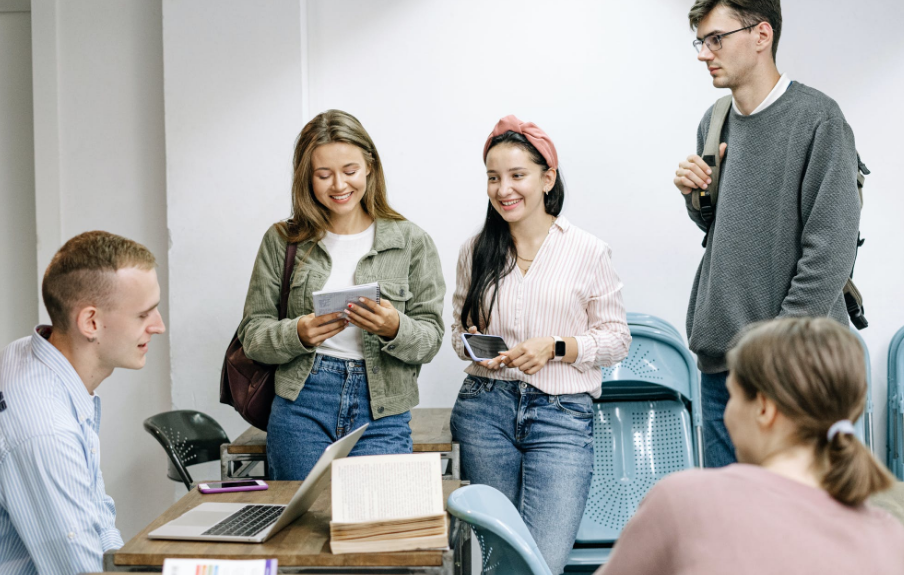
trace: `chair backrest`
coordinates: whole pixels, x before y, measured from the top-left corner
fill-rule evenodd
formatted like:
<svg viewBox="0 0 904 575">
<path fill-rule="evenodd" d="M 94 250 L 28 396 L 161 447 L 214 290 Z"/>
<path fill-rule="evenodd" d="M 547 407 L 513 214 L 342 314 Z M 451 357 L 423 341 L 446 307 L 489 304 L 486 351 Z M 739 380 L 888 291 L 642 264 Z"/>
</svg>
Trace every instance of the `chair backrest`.
<svg viewBox="0 0 904 575">
<path fill-rule="evenodd" d="M 486 575 L 552 575 L 535 542 L 515 507 L 504 494 L 492 487 L 484 485 L 469 485 L 455 490 L 448 499 L 447 506 L 449 513 L 468 524 L 479 542 L 482 556 L 482 573 Z"/>
<path fill-rule="evenodd" d="M 679 340 L 683 342 L 683 338 L 676 328 L 671 324 L 663 319 L 653 315 L 633 312 L 627 312 L 627 322 L 629 325 L 644 325 L 662 330 L 671 333 Z"/>
<path fill-rule="evenodd" d="M 615 542 L 642 499 L 655 483 L 672 472 L 688 469 L 694 467 L 694 441 L 690 417 L 684 403 L 673 400 L 595 403 L 593 429 L 594 453 L 594 466 L 590 492 L 577 536 L 577 543 L 611 544 Z"/>
<path fill-rule="evenodd" d="M 904 480 L 904 326 L 893 337 L 889 347 L 888 358 L 887 428 L 887 465 L 899 480 Z"/>
<path fill-rule="evenodd" d="M 144 420 L 144 428 L 162 445 L 168 456 L 168 477 L 175 481 L 182 481 L 190 491 L 192 487 L 192 479 L 186 466 L 220 459 L 220 446 L 230 441 L 222 427 L 211 417 L 201 412 L 190 410 L 177 410 L 158 414 Z"/>
<path fill-rule="evenodd" d="M 871 370 L 869 350 L 863 338 L 857 330 L 851 327 L 851 331 L 857 338 L 864 352 L 867 387 L 866 403 L 864 411 L 862 415 L 854 424 L 857 437 L 871 450 L 873 449 L 873 404 L 872 393 Z"/>
<path fill-rule="evenodd" d="M 699 372 L 686 346 L 672 327 L 662 320 L 646 315 L 641 323 L 631 323 L 639 314 L 628 320 L 633 340 L 628 356 L 617 365 L 602 369 L 603 382 L 601 399 L 594 403 L 594 472 L 589 496 L 577 537 L 577 543 L 605 546 L 613 544 L 647 492 L 657 481 L 669 473 L 693 467 L 701 453 L 702 415 L 700 411 Z M 597 560 L 604 556 L 594 553 Z"/>
</svg>

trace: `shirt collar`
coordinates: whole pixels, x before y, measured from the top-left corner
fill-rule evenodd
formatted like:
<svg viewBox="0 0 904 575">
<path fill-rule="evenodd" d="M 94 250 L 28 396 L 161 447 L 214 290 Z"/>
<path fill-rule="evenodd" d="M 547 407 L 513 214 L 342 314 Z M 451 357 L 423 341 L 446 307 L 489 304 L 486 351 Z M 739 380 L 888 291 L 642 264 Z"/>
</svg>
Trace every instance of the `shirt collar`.
<svg viewBox="0 0 904 575">
<path fill-rule="evenodd" d="M 782 74 L 774 87 L 764 100 L 751 112 L 751 116 L 760 112 L 766 109 L 781 97 L 791 84 L 792 82 L 787 74 Z M 737 106 L 736 100 L 732 97 L 732 105 L 734 112 L 740 115 L 745 115 L 740 112 Z"/>
<path fill-rule="evenodd" d="M 31 339 L 31 346 L 32 352 L 36 359 L 45 365 L 58 376 L 59 380 L 70 397 L 80 423 L 86 420 L 96 421 L 96 408 L 99 404 L 96 397 L 89 394 L 83 382 L 67 358 L 52 344 L 47 339 L 52 331 L 52 326 L 38 325 L 33 331 Z"/>
<path fill-rule="evenodd" d="M 405 244 L 405 239 L 399 227 L 399 221 L 379 218 L 376 221 L 376 225 L 373 248 L 375 251 L 380 252 L 388 249 L 399 248 L 404 248 Z"/>
<path fill-rule="evenodd" d="M 553 224 L 550 228 L 550 232 L 554 229 L 558 229 L 563 233 L 567 232 L 571 225 L 565 216 L 559 215 L 553 223 Z"/>
</svg>

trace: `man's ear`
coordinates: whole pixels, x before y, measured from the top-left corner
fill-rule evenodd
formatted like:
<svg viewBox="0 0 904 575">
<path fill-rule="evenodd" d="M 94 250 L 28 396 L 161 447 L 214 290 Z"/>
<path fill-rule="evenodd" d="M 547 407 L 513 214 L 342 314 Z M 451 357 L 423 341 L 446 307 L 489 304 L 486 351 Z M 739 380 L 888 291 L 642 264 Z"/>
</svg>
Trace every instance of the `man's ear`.
<svg viewBox="0 0 904 575">
<path fill-rule="evenodd" d="M 83 337 L 88 341 L 93 343 L 96 339 L 100 328 L 98 313 L 98 309 L 94 306 L 89 305 L 81 308 L 76 312 L 74 325 L 77 334 Z"/>
<path fill-rule="evenodd" d="M 757 392 L 754 402 L 756 403 L 756 420 L 761 429 L 766 430 L 770 429 L 775 425 L 779 412 L 774 401 L 767 397 L 761 392 Z"/>
<path fill-rule="evenodd" d="M 768 22 L 760 22 L 753 30 L 757 35 L 756 47 L 757 51 L 769 50 L 771 54 L 772 45 L 774 38 L 774 32 L 771 26 Z"/>
</svg>

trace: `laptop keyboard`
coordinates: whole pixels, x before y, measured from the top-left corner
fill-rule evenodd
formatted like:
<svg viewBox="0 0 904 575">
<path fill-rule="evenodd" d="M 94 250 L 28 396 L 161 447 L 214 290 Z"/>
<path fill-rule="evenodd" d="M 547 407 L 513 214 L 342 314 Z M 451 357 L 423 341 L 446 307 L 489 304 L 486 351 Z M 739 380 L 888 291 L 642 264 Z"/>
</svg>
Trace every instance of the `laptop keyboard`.
<svg viewBox="0 0 904 575">
<path fill-rule="evenodd" d="M 226 536 L 240 536 L 245 537 L 254 536 L 275 522 L 286 506 L 258 505 L 247 505 L 203 533 L 203 535 Z"/>
</svg>

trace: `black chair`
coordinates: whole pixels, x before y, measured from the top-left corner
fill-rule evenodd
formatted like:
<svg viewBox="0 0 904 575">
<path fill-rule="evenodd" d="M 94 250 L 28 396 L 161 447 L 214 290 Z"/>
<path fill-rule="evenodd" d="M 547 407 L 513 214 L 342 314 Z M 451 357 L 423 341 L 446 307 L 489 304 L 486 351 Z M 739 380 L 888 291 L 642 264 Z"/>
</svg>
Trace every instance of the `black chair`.
<svg viewBox="0 0 904 575">
<path fill-rule="evenodd" d="M 158 414 L 144 420 L 144 427 L 163 447 L 169 458 L 167 477 L 175 481 L 182 481 L 188 490 L 192 489 L 193 482 L 186 466 L 220 459 L 220 448 L 222 444 L 229 443 L 229 438 L 221 426 L 211 417 L 201 412 L 190 410 L 177 410 Z"/>
</svg>

